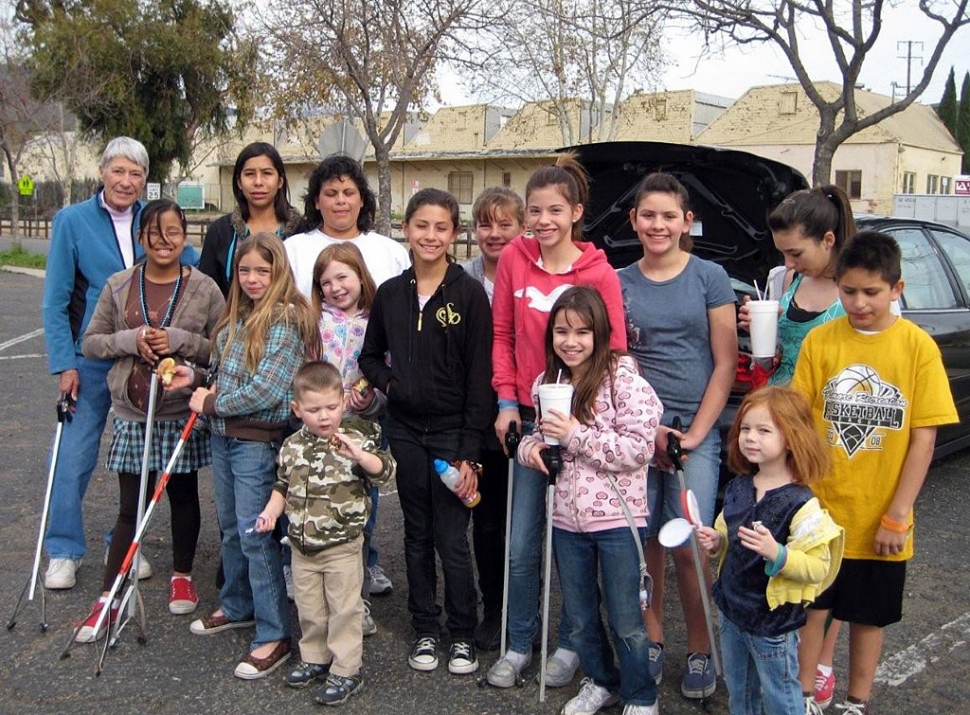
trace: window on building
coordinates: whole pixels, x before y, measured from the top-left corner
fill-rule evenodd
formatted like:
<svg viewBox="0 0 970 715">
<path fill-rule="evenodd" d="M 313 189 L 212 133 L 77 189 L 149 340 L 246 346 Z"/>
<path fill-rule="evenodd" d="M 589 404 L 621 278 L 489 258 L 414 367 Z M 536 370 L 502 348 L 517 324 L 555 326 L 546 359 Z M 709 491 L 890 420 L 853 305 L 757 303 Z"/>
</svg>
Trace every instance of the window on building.
<svg viewBox="0 0 970 715">
<path fill-rule="evenodd" d="M 788 115 L 795 114 L 797 110 L 797 91 L 792 90 L 790 91 L 782 91 L 779 103 L 779 114 L 784 115 Z"/>
<path fill-rule="evenodd" d="M 903 172 L 902 193 L 907 194 L 911 194 L 915 193 L 915 184 L 916 176 L 915 172 Z"/>
<path fill-rule="evenodd" d="M 457 198 L 459 204 L 471 204 L 473 200 L 473 172 L 450 172 L 448 176 L 448 191 Z"/>
<path fill-rule="evenodd" d="M 940 179 L 940 194 L 949 195 L 951 192 L 951 184 L 952 182 L 951 177 L 941 176 Z"/>
<path fill-rule="evenodd" d="M 939 176 L 930 174 L 927 175 L 926 188 L 926 194 L 934 194 L 938 193 L 939 187 Z"/>
<path fill-rule="evenodd" d="M 511 172 L 503 172 L 502 177 L 502 186 L 508 188 L 511 186 Z"/>
<path fill-rule="evenodd" d="M 835 171 L 835 184 L 845 191 L 850 199 L 860 199 L 862 196 L 861 183 L 862 185 L 862 174 L 861 170 L 848 170 L 844 171 Z"/>
<path fill-rule="evenodd" d="M 663 99 L 656 101 L 654 108 L 655 119 L 659 121 L 667 120 L 667 103 L 666 99 Z"/>
</svg>

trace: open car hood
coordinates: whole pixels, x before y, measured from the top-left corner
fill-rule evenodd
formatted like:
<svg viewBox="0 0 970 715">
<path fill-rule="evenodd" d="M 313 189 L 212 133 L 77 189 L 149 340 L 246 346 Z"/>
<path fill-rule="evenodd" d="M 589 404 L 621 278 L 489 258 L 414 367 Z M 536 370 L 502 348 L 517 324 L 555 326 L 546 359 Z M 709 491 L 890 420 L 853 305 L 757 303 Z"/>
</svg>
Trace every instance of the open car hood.
<svg viewBox="0 0 970 715">
<path fill-rule="evenodd" d="M 585 236 L 596 245 L 604 249 L 612 265 L 617 268 L 630 264 L 642 256 L 642 248 L 628 218 L 641 180 L 651 172 L 664 171 L 675 175 L 689 192 L 695 218 L 691 233 L 694 241 L 693 253 L 722 265 L 731 277 L 749 284 L 756 278 L 762 284 L 770 268 L 781 263 L 781 256 L 775 249 L 766 222 L 767 213 L 791 192 L 809 187 L 805 177 L 792 167 L 745 152 L 706 146 L 672 144 L 655 142 L 609 142 L 580 145 L 568 149 L 576 152 L 591 178 L 591 196 L 584 212 Z"/>
</svg>

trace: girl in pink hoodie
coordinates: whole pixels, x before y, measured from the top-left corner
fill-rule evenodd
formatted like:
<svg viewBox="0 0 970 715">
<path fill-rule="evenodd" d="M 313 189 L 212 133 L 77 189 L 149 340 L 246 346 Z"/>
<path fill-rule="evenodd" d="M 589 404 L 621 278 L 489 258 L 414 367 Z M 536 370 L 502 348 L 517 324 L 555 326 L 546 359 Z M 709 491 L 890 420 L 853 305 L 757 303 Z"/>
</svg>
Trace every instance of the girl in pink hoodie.
<svg viewBox="0 0 970 715">
<path fill-rule="evenodd" d="M 574 396 L 569 414 L 546 407 L 536 433 L 524 438 L 517 453 L 523 465 L 548 474 L 542 459 L 546 436 L 558 440 L 561 464 L 555 488 L 553 543 L 566 612 L 573 626 L 570 637 L 586 676 L 576 697 L 565 705 L 563 713 L 593 712 L 623 699 L 625 715 L 654 715 L 658 712 L 656 684 L 649 671 L 649 642 L 641 613 L 639 568 L 647 521 L 647 469 L 654 452 L 654 441 L 664 408 L 632 357 L 609 349 L 610 327 L 605 306 L 596 291 L 585 286 L 568 289 L 554 304 L 545 336 L 546 366 L 533 383 L 532 396 L 537 398 L 540 385 L 564 380 L 573 384 Z M 600 616 L 600 603 L 604 603 L 616 653 L 615 657 Z M 639 549 L 631 531 L 635 525 Z M 601 572 L 603 590 L 598 586 Z"/>
<path fill-rule="evenodd" d="M 588 177 L 573 153 L 560 155 L 556 164 L 535 171 L 526 186 L 526 223 L 530 236 L 518 236 L 500 254 L 493 296 L 493 386 L 498 396 L 499 414 L 494 426 L 500 443 L 505 445 L 505 436 L 513 422 L 520 426 L 523 434 L 530 434 L 535 424 L 535 411 L 531 388 L 535 377 L 546 368 L 543 341 L 551 307 L 564 292 L 575 285 L 588 285 L 598 292 L 606 306 L 611 327 L 609 348 L 626 350 L 626 335 L 620 282 L 602 250 L 580 240 L 584 205 L 588 198 Z M 512 687 L 531 660 L 532 643 L 539 626 L 537 605 L 540 587 L 541 537 L 544 526 L 544 478 L 520 463 L 515 466 L 510 537 L 508 649 L 488 672 L 488 683 L 500 687 Z M 547 662 L 546 683 L 552 687 L 563 686 L 571 682 L 579 661 L 569 641 L 572 628 L 564 612 L 559 629 L 559 647 Z"/>
</svg>

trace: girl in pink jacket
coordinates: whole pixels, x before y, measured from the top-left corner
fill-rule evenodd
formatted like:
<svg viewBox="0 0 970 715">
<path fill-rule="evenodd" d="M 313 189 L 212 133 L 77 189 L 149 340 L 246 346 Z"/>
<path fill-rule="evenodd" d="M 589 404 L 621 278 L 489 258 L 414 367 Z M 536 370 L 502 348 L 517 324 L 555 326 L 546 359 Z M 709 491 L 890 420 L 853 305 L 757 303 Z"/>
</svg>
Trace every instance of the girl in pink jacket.
<svg viewBox="0 0 970 715">
<path fill-rule="evenodd" d="M 546 409 L 535 433 L 524 438 L 517 454 L 523 465 L 548 474 L 542 459 L 546 436 L 559 441 L 561 466 L 556 484 L 553 519 L 553 545 L 565 609 L 569 613 L 572 630 L 569 636 L 585 675 L 579 694 L 564 707 L 563 712 L 593 712 L 623 699 L 625 715 L 652 715 L 657 713 L 657 687 L 649 671 L 649 642 L 640 611 L 639 552 L 620 500 L 625 501 L 642 545 L 647 525 L 647 468 L 653 456 L 655 434 L 664 410 L 653 389 L 640 374 L 634 359 L 610 348 L 611 326 L 603 299 L 590 287 L 573 287 L 554 303 L 545 335 L 546 368 L 533 382 L 532 397 L 537 400 L 540 384 L 563 380 L 573 384 L 574 395 L 570 414 Z M 615 657 L 599 614 L 599 604 L 603 602 L 616 651 Z M 598 572 L 602 573 L 603 593 L 599 593 Z"/>
</svg>

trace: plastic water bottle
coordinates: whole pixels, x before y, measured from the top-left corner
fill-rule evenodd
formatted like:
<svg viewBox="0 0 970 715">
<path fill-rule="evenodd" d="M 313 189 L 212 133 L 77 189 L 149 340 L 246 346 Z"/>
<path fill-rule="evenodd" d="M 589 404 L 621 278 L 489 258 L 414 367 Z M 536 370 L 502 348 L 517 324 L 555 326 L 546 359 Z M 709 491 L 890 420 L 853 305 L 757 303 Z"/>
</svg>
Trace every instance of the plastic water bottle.
<svg viewBox="0 0 970 715">
<path fill-rule="evenodd" d="M 460 472 L 448 462 L 444 460 L 436 459 L 433 466 L 444 484 L 454 493 L 460 478 Z M 473 508 L 480 502 L 481 498 L 480 494 L 476 491 L 470 498 L 462 498 L 461 500 L 464 505 L 469 508 Z"/>
</svg>

